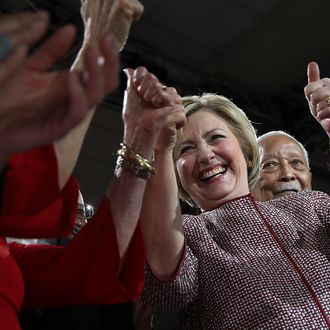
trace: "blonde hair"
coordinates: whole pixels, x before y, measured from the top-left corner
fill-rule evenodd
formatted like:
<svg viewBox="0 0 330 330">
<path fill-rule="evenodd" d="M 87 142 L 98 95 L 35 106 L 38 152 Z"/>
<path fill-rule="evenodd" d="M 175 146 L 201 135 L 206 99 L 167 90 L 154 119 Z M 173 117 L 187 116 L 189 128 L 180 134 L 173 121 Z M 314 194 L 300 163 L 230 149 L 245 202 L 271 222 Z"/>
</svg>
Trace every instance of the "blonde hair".
<svg viewBox="0 0 330 330">
<path fill-rule="evenodd" d="M 211 93 L 206 93 L 200 96 L 191 96 L 183 97 L 182 100 L 185 110 L 187 118 L 198 111 L 203 110 L 211 111 L 226 121 L 229 127 L 239 142 L 247 164 L 248 183 L 250 191 L 252 190 L 257 180 L 259 173 L 259 150 L 255 130 L 252 124 L 243 111 L 227 98 L 223 96 Z M 191 205 L 195 204 L 187 193 L 183 188 L 177 173 L 176 172 L 179 191 L 179 197 Z"/>
</svg>

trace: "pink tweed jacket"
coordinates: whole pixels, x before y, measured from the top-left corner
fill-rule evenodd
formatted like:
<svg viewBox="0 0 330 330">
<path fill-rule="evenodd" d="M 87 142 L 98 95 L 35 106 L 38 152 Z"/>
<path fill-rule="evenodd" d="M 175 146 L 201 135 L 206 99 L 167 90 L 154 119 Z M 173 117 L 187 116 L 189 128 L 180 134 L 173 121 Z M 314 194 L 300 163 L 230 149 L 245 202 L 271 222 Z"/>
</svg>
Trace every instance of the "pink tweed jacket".
<svg viewBox="0 0 330 330">
<path fill-rule="evenodd" d="M 171 310 L 185 310 L 185 329 L 330 329 L 330 197 L 326 194 L 314 191 L 300 193 L 282 197 L 268 202 L 257 202 L 250 194 L 228 202 L 216 209 L 198 216 L 184 215 L 183 219 L 186 241 L 186 249 L 174 278 L 169 281 L 159 281 L 148 269 L 143 297 L 144 302 L 156 308 Z"/>
</svg>

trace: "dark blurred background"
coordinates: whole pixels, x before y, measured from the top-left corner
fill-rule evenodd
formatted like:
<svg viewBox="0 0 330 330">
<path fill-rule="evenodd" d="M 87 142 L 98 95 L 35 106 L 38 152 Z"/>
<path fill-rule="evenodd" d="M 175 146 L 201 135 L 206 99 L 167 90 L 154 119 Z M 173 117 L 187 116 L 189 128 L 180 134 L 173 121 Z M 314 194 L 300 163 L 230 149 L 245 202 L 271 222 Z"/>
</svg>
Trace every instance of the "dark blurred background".
<svg viewBox="0 0 330 330">
<path fill-rule="evenodd" d="M 133 24 L 128 42 L 121 55 L 122 67 L 143 65 L 158 76 L 164 84 L 176 87 L 182 95 L 206 92 L 216 92 L 228 97 L 245 110 L 260 134 L 275 129 L 282 129 L 292 134 L 304 144 L 309 152 L 312 166 L 314 189 L 330 192 L 328 181 L 328 138 L 310 114 L 303 92 L 306 81 L 306 68 L 309 61 L 313 60 L 319 63 L 322 77 L 330 76 L 330 45 L 329 41 L 330 1 L 324 0 L 141 0 L 145 7 L 145 11 L 141 19 Z M 121 108 L 123 93 L 126 82 L 123 73 L 119 90 L 107 97 L 99 107 L 89 131 L 75 172 L 80 182 L 86 202 L 97 205 L 112 174 L 116 158 L 114 154 L 122 138 Z M 1 12 L 11 12 L 21 10 L 47 9 L 51 15 L 50 33 L 63 24 L 70 22 L 76 25 L 78 30 L 77 39 L 70 55 L 57 65 L 57 69 L 70 66 L 82 40 L 83 32 L 79 11 L 81 3 L 77 0 L 60 0 L 56 1 L 36 0 L 1 0 L 0 5 Z"/>
</svg>

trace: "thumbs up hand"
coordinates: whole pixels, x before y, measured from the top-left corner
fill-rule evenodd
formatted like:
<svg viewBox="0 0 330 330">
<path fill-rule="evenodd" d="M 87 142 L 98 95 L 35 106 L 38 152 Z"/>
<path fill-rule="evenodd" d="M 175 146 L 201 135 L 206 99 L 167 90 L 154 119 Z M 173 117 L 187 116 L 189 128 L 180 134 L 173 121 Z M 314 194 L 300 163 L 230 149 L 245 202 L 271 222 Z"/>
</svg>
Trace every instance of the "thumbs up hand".
<svg viewBox="0 0 330 330">
<path fill-rule="evenodd" d="M 310 110 L 315 119 L 319 122 L 329 137 L 330 139 L 330 78 L 320 78 L 320 73 L 318 65 L 316 62 L 309 62 L 307 69 L 307 73 L 308 83 L 304 90 L 305 95 L 309 105 Z"/>
</svg>

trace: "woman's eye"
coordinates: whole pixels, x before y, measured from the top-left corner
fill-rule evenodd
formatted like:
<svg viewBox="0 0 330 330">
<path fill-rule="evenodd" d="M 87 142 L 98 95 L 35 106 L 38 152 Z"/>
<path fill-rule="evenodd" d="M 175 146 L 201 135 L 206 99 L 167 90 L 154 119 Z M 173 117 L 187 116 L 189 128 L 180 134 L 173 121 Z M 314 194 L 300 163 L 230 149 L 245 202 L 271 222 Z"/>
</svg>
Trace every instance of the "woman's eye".
<svg viewBox="0 0 330 330">
<path fill-rule="evenodd" d="M 224 138 L 225 136 L 221 134 L 213 134 L 211 137 L 211 141 L 212 141 Z"/>
<path fill-rule="evenodd" d="M 179 155 L 182 155 L 188 152 L 194 148 L 191 146 L 184 146 L 180 148 L 179 151 Z"/>
</svg>

